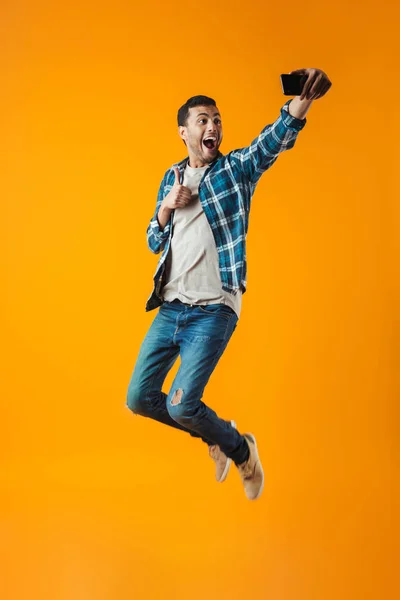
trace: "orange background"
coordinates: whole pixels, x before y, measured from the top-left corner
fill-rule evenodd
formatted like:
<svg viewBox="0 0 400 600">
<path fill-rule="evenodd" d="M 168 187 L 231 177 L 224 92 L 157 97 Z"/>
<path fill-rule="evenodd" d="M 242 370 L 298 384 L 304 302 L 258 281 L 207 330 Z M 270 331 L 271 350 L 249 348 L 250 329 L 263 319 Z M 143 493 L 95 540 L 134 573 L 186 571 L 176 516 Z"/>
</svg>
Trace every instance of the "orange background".
<svg viewBox="0 0 400 600">
<path fill-rule="evenodd" d="M 398 491 L 394 476 L 398 466 L 398 395 L 399 215 L 395 168 L 399 163 L 398 9 L 395 2 L 244 2 L 189 3 L 178 0 L 137 5 L 133 2 L 22 1 L 1 5 L 1 242 L 3 374 L 1 450 L 1 595 L 4 600 L 188 600 L 339 600 L 394 599 L 398 524 L 395 513 Z M 127 385 L 143 338 L 157 312 L 144 312 L 157 260 L 146 247 L 146 233 L 161 178 L 169 166 L 186 155 L 176 127 L 176 109 L 193 94 L 214 96 L 222 113 L 224 129 L 223 153 L 248 144 L 266 124 L 275 121 L 284 102 L 278 75 L 309 66 L 325 70 L 334 85 L 326 96 L 313 103 L 294 149 L 282 155 L 261 180 L 253 200 L 248 239 L 248 287 L 239 324 L 205 391 L 204 400 L 224 418 L 235 418 L 241 431 L 255 432 L 267 477 L 263 497 L 255 503 L 247 501 L 235 469 L 223 485 L 215 483 L 213 465 L 203 444 L 149 420 L 133 416 L 125 405 Z M 166 378 L 168 390 L 180 361 Z"/>
</svg>

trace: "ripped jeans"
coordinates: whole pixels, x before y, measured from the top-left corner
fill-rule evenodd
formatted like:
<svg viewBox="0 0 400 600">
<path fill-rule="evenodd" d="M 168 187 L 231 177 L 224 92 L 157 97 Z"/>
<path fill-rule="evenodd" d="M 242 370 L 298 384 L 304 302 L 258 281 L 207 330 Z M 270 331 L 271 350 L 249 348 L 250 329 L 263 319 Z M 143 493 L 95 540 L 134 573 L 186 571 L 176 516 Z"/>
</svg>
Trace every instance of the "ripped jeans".
<svg viewBox="0 0 400 600">
<path fill-rule="evenodd" d="M 222 419 L 202 401 L 204 389 L 212 373 L 224 351 L 237 325 L 238 317 L 230 307 L 224 304 L 190 305 L 175 300 L 162 304 L 147 333 L 142 344 L 129 385 L 127 395 L 127 405 L 133 413 L 150 418 L 188 433 L 194 437 L 200 438 L 208 445 L 218 444 L 223 452 L 238 465 L 248 459 L 248 445 L 244 437 L 227 421 Z M 162 391 L 163 382 L 180 353 L 181 363 L 168 395 Z"/>
</svg>

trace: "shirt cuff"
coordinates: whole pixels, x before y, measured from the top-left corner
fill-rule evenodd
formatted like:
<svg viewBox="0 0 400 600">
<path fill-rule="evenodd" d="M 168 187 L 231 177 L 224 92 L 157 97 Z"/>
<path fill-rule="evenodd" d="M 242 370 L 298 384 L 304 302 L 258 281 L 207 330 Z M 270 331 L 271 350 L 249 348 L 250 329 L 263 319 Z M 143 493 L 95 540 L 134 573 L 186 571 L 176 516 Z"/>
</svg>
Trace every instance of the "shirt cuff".
<svg viewBox="0 0 400 600">
<path fill-rule="evenodd" d="M 158 221 L 157 216 L 151 221 L 150 225 L 152 230 L 153 235 L 160 241 L 164 241 L 163 240 L 168 238 L 171 225 L 169 220 L 162 231 L 160 228 L 160 226 Z"/>
<path fill-rule="evenodd" d="M 285 103 L 281 109 L 282 120 L 285 126 L 296 131 L 300 131 L 305 125 L 308 119 L 299 119 L 291 115 L 288 110 L 288 106 L 292 100 L 292 98 Z"/>
</svg>

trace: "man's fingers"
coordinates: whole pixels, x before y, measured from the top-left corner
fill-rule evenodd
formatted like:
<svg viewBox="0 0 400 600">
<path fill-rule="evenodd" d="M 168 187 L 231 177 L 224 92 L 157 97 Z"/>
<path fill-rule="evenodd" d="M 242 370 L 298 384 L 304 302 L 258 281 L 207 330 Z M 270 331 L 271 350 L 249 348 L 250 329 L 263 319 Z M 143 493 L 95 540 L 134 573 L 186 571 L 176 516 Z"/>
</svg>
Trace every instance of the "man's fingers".
<svg viewBox="0 0 400 600">
<path fill-rule="evenodd" d="M 314 96 L 313 100 L 320 98 L 324 93 L 325 88 L 326 90 L 326 85 L 322 84 Z"/>
<path fill-rule="evenodd" d="M 302 91 L 300 95 L 300 100 L 308 99 L 309 100 L 313 100 L 323 96 L 328 91 L 331 86 L 331 83 L 324 72 L 319 69 L 299 69 L 290 73 L 293 74 L 304 74 L 304 78 L 305 80 Z"/>
<path fill-rule="evenodd" d="M 306 95 L 307 92 L 309 88 L 309 77 L 305 82 L 303 86 L 302 91 L 300 96 L 300 100 L 303 100 Z"/>
<path fill-rule="evenodd" d="M 305 91 L 306 92 L 305 95 L 303 90 L 303 93 L 306 99 L 308 99 L 310 94 L 310 92 L 314 82 L 314 79 L 311 75 L 308 79 L 306 84 L 307 88 Z"/>
<path fill-rule="evenodd" d="M 191 197 L 192 192 L 191 192 L 190 188 L 189 188 L 185 186 L 181 186 L 179 192 L 178 191 L 179 197 L 186 198 L 190 199 Z"/>
<path fill-rule="evenodd" d="M 178 198 L 176 201 L 176 206 L 182 208 L 186 207 L 189 203 L 189 201 L 188 199 L 184 199 Z"/>
<path fill-rule="evenodd" d="M 178 168 L 176 167 L 173 168 L 175 175 L 175 180 L 174 185 L 179 185 L 180 183 L 180 173 Z"/>
<path fill-rule="evenodd" d="M 314 96 L 318 89 L 320 81 L 321 80 L 317 77 L 310 89 L 308 96 L 309 99 L 313 99 Z"/>
<path fill-rule="evenodd" d="M 302 100 L 306 97 L 307 97 L 310 90 L 312 86 L 315 81 L 315 76 L 309 75 L 307 80 L 305 84 L 304 85 L 300 98 Z"/>
<path fill-rule="evenodd" d="M 315 79 L 314 83 L 311 88 L 309 94 L 309 98 L 310 100 L 315 99 L 315 96 L 319 93 L 320 93 L 323 83 L 323 75 L 321 74 Z"/>
<path fill-rule="evenodd" d="M 185 195 L 182 194 L 178 196 L 178 200 L 181 201 L 186 202 L 184 203 L 189 203 L 191 199 L 191 195 L 189 195 L 185 194 Z"/>
<path fill-rule="evenodd" d="M 327 81 L 329 82 L 325 82 L 321 90 L 317 95 L 315 99 L 317 99 L 323 96 L 328 91 L 331 86 L 331 82 Z"/>
</svg>

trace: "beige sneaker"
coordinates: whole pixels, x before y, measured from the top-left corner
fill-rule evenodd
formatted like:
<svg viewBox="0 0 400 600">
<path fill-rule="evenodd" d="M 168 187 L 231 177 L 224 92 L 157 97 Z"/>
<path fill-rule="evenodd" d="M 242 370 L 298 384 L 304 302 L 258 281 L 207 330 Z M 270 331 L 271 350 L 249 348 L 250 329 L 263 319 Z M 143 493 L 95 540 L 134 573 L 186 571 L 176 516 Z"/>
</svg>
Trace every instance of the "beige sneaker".
<svg viewBox="0 0 400 600">
<path fill-rule="evenodd" d="M 221 483 L 224 482 L 228 474 L 231 464 L 232 460 L 225 455 L 217 444 L 209 447 L 209 453 L 210 457 L 214 460 L 216 467 L 216 480 Z M 236 423 L 232 419 L 231 423 L 232 427 L 236 429 Z"/>
<path fill-rule="evenodd" d="M 263 490 L 264 484 L 264 475 L 258 453 L 256 441 L 254 435 L 250 433 L 246 433 L 244 436 L 248 442 L 250 453 L 249 459 L 245 462 L 239 465 L 238 466 L 239 473 L 242 480 L 247 498 L 253 500 L 259 498 Z"/>
</svg>

